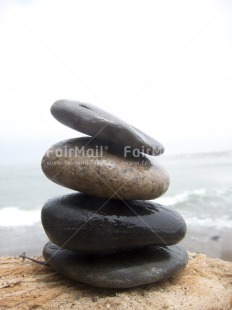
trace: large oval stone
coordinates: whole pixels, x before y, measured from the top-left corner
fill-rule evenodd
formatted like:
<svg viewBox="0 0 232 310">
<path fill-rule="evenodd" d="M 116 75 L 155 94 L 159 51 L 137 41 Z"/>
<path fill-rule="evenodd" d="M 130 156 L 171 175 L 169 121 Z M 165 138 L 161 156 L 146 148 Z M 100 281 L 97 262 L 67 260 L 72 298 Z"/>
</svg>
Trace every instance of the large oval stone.
<svg viewBox="0 0 232 310">
<path fill-rule="evenodd" d="M 103 110 L 93 105 L 69 100 L 58 100 L 51 106 L 51 112 L 54 117 L 63 124 L 76 130 L 108 143 L 113 143 L 119 146 L 124 147 L 128 146 L 133 149 L 137 149 L 147 154 L 154 155 L 158 155 L 164 153 L 164 147 L 159 142 L 132 126 Z"/>
<path fill-rule="evenodd" d="M 42 210 L 42 223 L 45 231 L 49 239 L 54 243 L 63 248 L 80 252 L 93 253 L 107 253 L 126 249 L 130 249 L 152 245 L 172 245 L 177 243 L 185 236 L 186 230 L 186 224 L 180 214 L 173 210 L 150 201 L 133 200 L 135 201 L 112 200 L 90 196 L 82 193 L 77 193 L 50 199 L 44 206 Z"/>
<path fill-rule="evenodd" d="M 101 197 L 121 199 L 153 199 L 159 197 L 167 190 L 169 183 L 169 178 L 167 173 L 162 166 L 155 162 L 152 157 L 148 159 L 146 156 L 141 154 L 140 157 L 127 157 L 120 153 L 116 153 L 109 150 L 107 145 L 100 144 L 100 142 L 88 137 L 72 139 L 57 143 L 48 150 L 42 160 L 42 169 L 46 176 L 51 180 L 59 184 L 74 190 Z"/>
<path fill-rule="evenodd" d="M 102 256 L 92 256 L 83 255 L 67 250 L 62 249 L 50 242 L 45 245 L 43 253 L 44 258 L 54 270 L 69 278 L 94 286 L 109 288 L 129 288 L 155 282 L 171 277 L 177 272 L 184 268 L 188 260 L 187 252 L 182 248 L 178 246 L 164 247 L 152 247 Z"/>
</svg>

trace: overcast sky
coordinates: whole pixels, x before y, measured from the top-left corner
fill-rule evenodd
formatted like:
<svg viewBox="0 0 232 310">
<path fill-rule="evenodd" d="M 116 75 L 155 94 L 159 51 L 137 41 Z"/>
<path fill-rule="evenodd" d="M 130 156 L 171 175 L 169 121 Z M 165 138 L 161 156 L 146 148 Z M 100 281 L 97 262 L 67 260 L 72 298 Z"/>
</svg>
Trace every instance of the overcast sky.
<svg viewBox="0 0 232 310">
<path fill-rule="evenodd" d="M 81 135 L 59 123 L 50 115 L 50 105 L 58 99 L 67 98 L 94 104 L 112 113 L 149 134 L 164 144 L 167 154 L 220 151 L 232 149 L 232 8 L 229 1 L 200 0 L 196 1 L 154 1 L 118 0 L 48 1 L 0 1 L 0 141 L 1 145 L 0 164 L 23 162 L 39 162 L 43 154 L 50 145 L 64 139 Z"/>
</svg>

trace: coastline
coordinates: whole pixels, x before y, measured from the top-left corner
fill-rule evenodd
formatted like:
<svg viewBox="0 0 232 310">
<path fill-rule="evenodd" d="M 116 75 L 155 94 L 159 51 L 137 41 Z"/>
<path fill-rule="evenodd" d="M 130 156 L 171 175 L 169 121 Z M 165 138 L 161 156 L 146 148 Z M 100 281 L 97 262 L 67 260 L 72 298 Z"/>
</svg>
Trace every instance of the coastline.
<svg viewBox="0 0 232 310">
<path fill-rule="evenodd" d="M 197 252 L 205 254 L 212 258 L 217 258 L 228 261 L 232 261 L 232 249 L 228 246 L 231 242 L 232 228 L 214 229 L 207 227 L 188 225 L 187 228 L 187 233 L 184 239 L 179 244 L 191 252 Z M 42 254 L 43 248 L 48 239 L 42 227 L 41 222 L 33 226 L 18 227 L 14 229 L 0 227 L 0 233 L 2 237 L 0 240 L 0 256 L 19 256 L 21 253 L 26 252 L 27 256 L 41 256 Z"/>
<path fill-rule="evenodd" d="M 232 228 L 217 229 L 205 227 L 197 227 L 188 225 L 187 230 L 186 236 L 180 243 L 181 246 L 185 247 L 188 251 L 192 252 L 203 253 L 212 258 L 219 258 L 219 259 L 232 262 L 232 249 L 229 245 L 231 244 Z"/>
<path fill-rule="evenodd" d="M 93 287 L 66 279 L 55 272 L 49 267 L 39 265 L 30 261 L 12 257 L 0 257 L 0 302 L 2 309 L 51 309 L 49 310 L 61 309 L 65 310 L 70 309 L 119 309 L 146 309 L 150 310 L 157 309 L 185 309 L 194 310 L 205 309 L 207 310 L 218 309 L 230 310 L 232 306 L 232 263 L 216 259 L 212 259 L 203 254 L 189 253 L 189 261 L 185 269 L 168 280 L 131 289 L 103 289 Z"/>
</svg>

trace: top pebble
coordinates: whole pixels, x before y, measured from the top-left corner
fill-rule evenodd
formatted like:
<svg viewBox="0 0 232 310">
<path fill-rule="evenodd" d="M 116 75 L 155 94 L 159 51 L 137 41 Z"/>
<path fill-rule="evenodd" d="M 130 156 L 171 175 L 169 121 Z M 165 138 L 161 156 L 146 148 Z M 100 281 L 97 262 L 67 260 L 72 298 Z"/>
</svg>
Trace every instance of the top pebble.
<svg viewBox="0 0 232 310">
<path fill-rule="evenodd" d="M 164 151 L 164 147 L 157 141 L 139 130 L 105 111 L 93 105 L 69 100 L 58 100 L 52 105 L 51 110 L 52 115 L 61 123 L 73 129 L 93 137 L 97 140 L 101 140 L 107 143 L 113 144 L 123 148 L 128 146 L 137 151 L 150 155 L 161 155 Z"/>
</svg>

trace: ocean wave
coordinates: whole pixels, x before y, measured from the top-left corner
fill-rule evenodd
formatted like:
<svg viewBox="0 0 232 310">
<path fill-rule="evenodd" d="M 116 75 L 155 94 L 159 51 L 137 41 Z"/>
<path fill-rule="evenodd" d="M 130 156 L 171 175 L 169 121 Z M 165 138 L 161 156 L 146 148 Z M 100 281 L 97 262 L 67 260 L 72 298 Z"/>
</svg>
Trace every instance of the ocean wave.
<svg viewBox="0 0 232 310">
<path fill-rule="evenodd" d="M 190 217 L 186 217 L 184 216 L 185 221 L 187 225 L 187 226 L 192 227 L 212 228 L 217 230 L 232 228 L 232 220 L 226 216 L 221 217 L 216 219 L 214 218 L 199 218 L 195 216 Z"/>
<path fill-rule="evenodd" d="M 172 196 L 163 196 L 153 201 L 175 209 L 182 215 L 189 226 L 214 227 L 219 229 L 228 228 L 232 228 L 232 187 L 228 187 L 223 189 L 214 189 L 216 188 L 208 189 L 202 188 L 189 191 L 184 191 Z M 0 227 L 12 227 L 33 226 L 41 221 L 41 207 L 39 206 L 34 209 L 23 209 L 13 206 L 11 207 L 3 207 L 0 211 Z"/>
<path fill-rule="evenodd" d="M 232 205 L 232 189 L 230 186 L 229 188 L 221 189 L 207 189 L 203 188 L 195 190 L 189 191 L 185 191 L 181 193 L 177 194 L 173 196 L 161 197 L 155 200 L 156 202 L 169 206 L 174 206 L 183 203 L 208 202 L 212 202 L 216 199 L 220 198 L 229 199 Z"/>
<path fill-rule="evenodd" d="M 13 227 L 28 226 L 32 226 L 39 222 L 40 222 L 41 213 L 41 209 L 32 210 L 28 210 L 20 209 L 16 207 L 7 207 L 0 209 L 0 227 Z"/>
<path fill-rule="evenodd" d="M 185 191 L 181 193 L 171 196 L 161 197 L 155 200 L 157 202 L 162 204 L 173 208 L 178 211 L 182 215 L 186 222 L 188 226 L 192 226 L 210 228 L 221 229 L 232 228 L 232 187 L 228 187 L 223 189 L 218 189 L 214 188 L 210 189 L 201 188 L 196 190 L 189 191 Z"/>
</svg>

